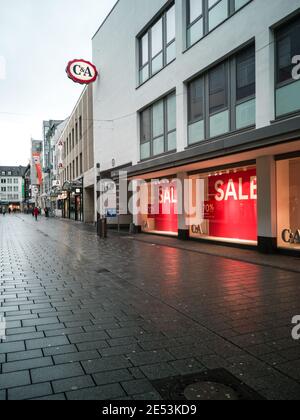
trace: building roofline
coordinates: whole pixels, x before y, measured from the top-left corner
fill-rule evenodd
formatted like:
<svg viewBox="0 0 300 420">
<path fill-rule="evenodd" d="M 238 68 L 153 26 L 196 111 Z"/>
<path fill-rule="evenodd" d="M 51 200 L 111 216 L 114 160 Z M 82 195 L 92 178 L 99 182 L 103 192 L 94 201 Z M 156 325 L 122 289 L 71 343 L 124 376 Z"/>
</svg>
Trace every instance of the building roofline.
<svg viewBox="0 0 300 420">
<path fill-rule="evenodd" d="M 99 27 L 93 36 L 92 39 L 93 40 L 99 32 L 103 26 L 109 18 L 120 1 L 121 0 L 117 0 L 115 4 L 110 11 Z"/>
</svg>

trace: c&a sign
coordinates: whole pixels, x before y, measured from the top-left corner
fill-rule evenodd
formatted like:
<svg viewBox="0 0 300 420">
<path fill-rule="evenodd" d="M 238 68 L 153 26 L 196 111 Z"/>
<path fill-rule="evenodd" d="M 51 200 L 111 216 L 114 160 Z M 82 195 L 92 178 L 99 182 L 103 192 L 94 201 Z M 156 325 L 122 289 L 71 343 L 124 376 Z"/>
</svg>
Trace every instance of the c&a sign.
<svg viewBox="0 0 300 420">
<path fill-rule="evenodd" d="M 95 82 L 98 76 L 98 72 L 96 66 L 90 62 L 82 59 L 75 59 L 77 60 L 70 61 L 67 66 L 66 71 L 68 75 L 68 77 L 76 83 L 83 84 L 89 84 Z"/>
<path fill-rule="evenodd" d="M 300 229 L 299 229 L 294 232 L 290 229 L 285 229 L 282 233 L 282 238 L 283 242 L 291 244 L 300 244 Z"/>
</svg>

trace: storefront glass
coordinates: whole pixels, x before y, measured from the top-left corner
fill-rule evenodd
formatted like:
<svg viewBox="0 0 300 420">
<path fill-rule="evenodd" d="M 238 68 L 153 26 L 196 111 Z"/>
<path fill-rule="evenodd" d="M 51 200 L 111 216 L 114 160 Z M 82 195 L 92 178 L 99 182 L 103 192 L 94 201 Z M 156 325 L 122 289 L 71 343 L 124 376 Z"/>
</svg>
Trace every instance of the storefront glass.
<svg viewBox="0 0 300 420">
<path fill-rule="evenodd" d="M 142 231 L 147 232 L 178 236 L 177 191 L 176 184 L 168 181 L 164 182 L 151 184 L 149 183 L 143 187 L 143 192 L 144 196 L 142 200 L 148 203 L 148 209 L 147 214 L 143 214 Z"/>
<path fill-rule="evenodd" d="M 191 238 L 198 238 L 253 245 L 257 244 L 257 184 L 256 169 L 254 166 L 222 170 L 215 171 L 211 173 L 201 174 L 191 176 L 192 181 L 190 185 L 191 206 L 189 218 L 190 234 Z"/>
<path fill-rule="evenodd" d="M 300 171 L 300 158 L 293 159 L 278 161 L 277 164 L 277 214 L 278 236 L 278 247 L 294 250 L 300 250 Z"/>
<path fill-rule="evenodd" d="M 76 219 L 76 204 L 75 195 L 73 194 L 71 194 L 70 199 L 70 219 L 71 219 L 75 221 Z"/>
</svg>

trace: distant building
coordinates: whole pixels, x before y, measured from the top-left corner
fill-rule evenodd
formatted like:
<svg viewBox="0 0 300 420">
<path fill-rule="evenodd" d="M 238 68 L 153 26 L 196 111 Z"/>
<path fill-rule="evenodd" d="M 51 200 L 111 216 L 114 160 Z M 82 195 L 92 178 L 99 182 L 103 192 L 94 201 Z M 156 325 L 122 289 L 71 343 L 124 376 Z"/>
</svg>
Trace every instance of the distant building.
<svg viewBox="0 0 300 420">
<path fill-rule="evenodd" d="M 95 220 L 95 188 L 94 149 L 93 142 L 94 138 L 93 109 L 93 101 L 92 86 L 85 88 L 79 99 L 69 119 L 57 144 L 57 161 L 60 180 L 62 187 L 62 192 L 59 197 L 62 207 L 62 217 L 69 218 L 78 221 L 83 221 L 87 223 L 93 223 Z"/>
<path fill-rule="evenodd" d="M 42 207 L 51 207 L 51 200 L 50 200 L 52 184 L 53 176 L 53 153 L 52 140 L 55 135 L 59 125 L 64 122 L 61 120 L 50 120 L 43 122 L 43 159 L 42 157 L 43 165 L 43 172 L 42 195 L 41 193 L 42 201 Z"/>
<path fill-rule="evenodd" d="M 41 140 L 37 140 L 31 139 L 31 163 L 30 180 L 31 202 L 33 204 L 40 205 L 40 196 L 42 192 L 43 176 L 42 170 L 43 164 L 43 143 Z"/>
<path fill-rule="evenodd" d="M 1 213 L 10 211 L 23 211 L 24 202 L 25 196 L 25 192 L 24 175 L 27 167 L 20 166 L 18 167 L 0 166 L 0 211 Z"/>
</svg>

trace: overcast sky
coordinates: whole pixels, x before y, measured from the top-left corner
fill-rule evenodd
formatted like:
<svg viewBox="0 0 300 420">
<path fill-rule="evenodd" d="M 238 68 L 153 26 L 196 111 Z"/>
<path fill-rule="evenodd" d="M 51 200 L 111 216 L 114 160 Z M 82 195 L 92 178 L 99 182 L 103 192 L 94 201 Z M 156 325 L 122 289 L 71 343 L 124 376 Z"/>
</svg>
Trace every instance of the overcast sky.
<svg viewBox="0 0 300 420">
<path fill-rule="evenodd" d="M 30 138 L 42 139 L 42 120 L 57 119 L 65 119 L 70 115 L 83 89 L 81 85 L 77 85 L 67 78 L 65 71 L 66 65 L 71 59 L 80 58 L 91 59 L 92 55 L 91 44 L 92 37 L 116 1 L 113 0 L 0 0 L 0 165 L 14 165 L 27 164 L 30 156 Z"/>
</svg>

